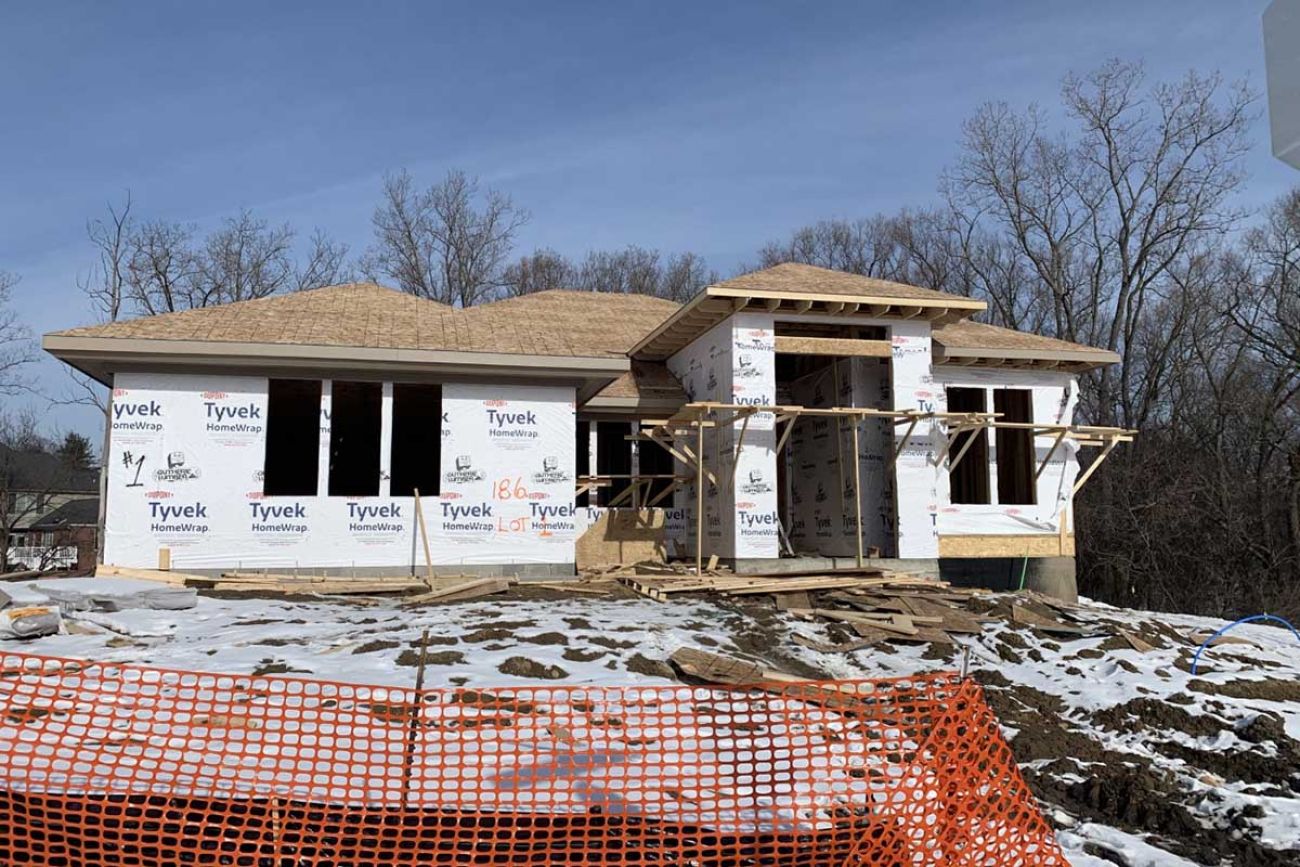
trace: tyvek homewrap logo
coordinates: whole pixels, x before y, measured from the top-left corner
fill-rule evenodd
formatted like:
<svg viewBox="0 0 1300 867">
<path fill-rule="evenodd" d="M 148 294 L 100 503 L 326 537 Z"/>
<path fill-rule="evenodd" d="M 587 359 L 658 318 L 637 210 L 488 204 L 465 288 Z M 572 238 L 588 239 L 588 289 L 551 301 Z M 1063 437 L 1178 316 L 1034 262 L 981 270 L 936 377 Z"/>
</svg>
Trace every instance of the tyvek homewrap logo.
<svg viewBox="0 0 1300 867">
<path fill-rule="evenodd" d="M 483 480 L 485 476 L 484 472 L 473 467 L 471 456 L 467 455 L 458 455 L 454 461 L 454 469 L 444 474 L 445 481 L 452 484 L 461 484 Z"/>
<path fill-rule="evenodd" d="M 154 470 L 152 477 L 157 482 L 179 482 L 199 479 L 201 475 L 199 468 L 187 465 L 185 453 L 179 451 L 173 451 L 167 455 L 167 467 Z"/>
<path fill-rule="evenodd" d="M 737 526 L 741 536 L 749 538 L 777 537 L 779 524 L 779 518 L 775 510 L 754 510 L 741 508 L 737 510 Z"/>
<path fill-rule="evenodd" d="M 115 392 L 112 404 L 112 432 L 161 432 L 163 427 L 163 409 L 161 404 L 155 399 L 137 400 L 129 400 L 125 391 Z"/>
<path fill-rule="evenodd" d="M 443 533 L 452 538 L 477 538 L 493 534 L 495 528 L 494 506 L 489 503 L 456 503 L 440 502 L 442 527 Z"/>
<path fill-rule="evenodd" d="M 556 484 L 572 481 L 572 476 L 561 469 L 559 465 L 559 458 L 555 456 L 548 456 L 543 458 L 542 469 L 531 476 L 532 481 L 537 484 Z"/>
<path fill-rule="evenodd" d="M 262 408 L 252 402 L 242 402 L 231 404 L 215 400 L 204 400 L 205 414 L 205 430 L 212 434 L 236 434 L 253 436 L 261 433 L 263 429 Z"/>
<path fill-rule="evenodd" d="M 574 504 L 548 505 L 536 502 L 530 502 L 529 529 L 535 531 L 544 536 L 557 533 L 569 535 L 577 529 L 576 518 L 577 510 Z"/>
<path fill-rule="evenodd" d="M 373 504 L 348 502 L 348 531 L 355 536 L 389 536 L 403 533 L 405 529 L 401 505 L 395 503 Z"/>
<path fill-rule="evenodd" d="M 158 535 L 177 536 L 198 536 L 206 534 L 209 530 L 207 505 L 201 502 L 183 503 L 165 503 L 153 498 L 147 501 L 150 524 L 150 532 Z"/>
<path fill-rule="evenodd" d="M 485 401 L 484 406 L 486 414 L 487 434 L 489 440 L 500 445 L 515 447 L 526 445 L 540 437 L 536 413 L 532 410 L 515 410 L 508 407 L 507 401 Z"/>
<path fill-rule="evenodd" d="M 773 352 L 775 348 L 773 336 L 770 332 L 763 329 L 751 329 L 736 335 L 733 345 L 737 350 L 746 349 L 761 352 Z"/>
<path fill-rule="evenodd" d="M 281 539 L 306 535 L 309 529 L 306 505 L 300 502 L 281 503 L 259 502 L 247 503 L 251 511 L 250 531 L 263 539 Z"/>
</svg>

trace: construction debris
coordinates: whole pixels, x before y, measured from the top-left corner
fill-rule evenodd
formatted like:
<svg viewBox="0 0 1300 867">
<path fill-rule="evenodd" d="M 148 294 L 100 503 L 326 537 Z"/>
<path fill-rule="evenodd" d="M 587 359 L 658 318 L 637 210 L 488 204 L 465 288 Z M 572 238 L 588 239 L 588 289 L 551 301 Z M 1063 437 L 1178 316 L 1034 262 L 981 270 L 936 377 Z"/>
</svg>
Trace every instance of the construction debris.
<svg viewBox="0 0 1300 867">
<path fill-rule="evenodd" d="M 1076 608 L 1033 592 L 997 597 L 985 589 L 954 587 L 948 582 L 868 568 L 758 576 L 754 575 L 616 574 L 616 579 L 643 596 L 663 602 L 682 594 L 711 594 L 736 599 L 770 596 L 778 609 L 807 621 L 828 621 L 840 627 L 827 643 L 805 638 L 804 645 L 823 652 L 850 652 L 884 641 L 923 643 L 952 643 L 955 636 L 979 635 L 990 620 L 1001 620 L 1061 638 L 1094 636 L 1099 633 L 1093 621 L 1078 614 Z M 978 611 L 970 610 L 976 600 L 988 600 L 992 603 Z"/>
<path fill-rule="evenodd" d="M 148 581 L 125 578 L 86 577 L 43 580 L 30 585 L 34 591 L 44 595 L 47 601 L 54 601 L 64 614 L 82 611 L 119 611 L 129 609 L 179 610 L 195 607 L 197 592 L 193 589 L 161 585 Z"/>
<path fill-rule="evenodd" d="M 25 585 L 11 585 L 0 588 L 0 638 L 11 639 L 26 639 L 55 634 L 60 630 L 61 616 L 58 607 L 49 604 L 50 600 L 44 595 Z"/>
<path fill-rule="evenodd" d="M 459 583 L 452 586 L 424 593 L 401 600 L 403 605 L 423 604 L 430 602 L 445 602 L 464 601 L 484 596 L 507 591 L 511 585 L 512 581 L 502 578 L 486 578 Z"/>
</svg>

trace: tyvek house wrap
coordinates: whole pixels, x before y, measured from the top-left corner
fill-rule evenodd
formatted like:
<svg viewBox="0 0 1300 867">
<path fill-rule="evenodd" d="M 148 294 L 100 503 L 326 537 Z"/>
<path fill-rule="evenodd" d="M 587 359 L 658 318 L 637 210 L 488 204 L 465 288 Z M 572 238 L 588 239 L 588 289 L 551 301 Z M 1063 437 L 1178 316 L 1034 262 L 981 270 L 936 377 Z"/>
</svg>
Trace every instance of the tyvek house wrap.
<svg viewBox="0 0 1300 867">
<path fill-rule="evenodd" d="M 378 497 L 328 497 L 329 383 L 325 383 L 319 439 L 302 447 L 319 449 L 321 469 L 316 496 L 264 496 L 262 484 L 265 456 L 267 379 L 252 377 L 123 373 L 114 378 L 105 538 L 105 562 L 146 568 L 156 566 L 159 548 L 168 547 L 174 569 L 382 566 L 403 570 L 424 562 L 417 543 L 413 498 L 388 496 L 391 387 L 384 388 L 380 485 Z M 422 498 L 434 564 L 572 563 L 578 520 L 573 504 L 574 390 L 562 387 L 448 384 L 443 387 L 441 495 Z"/>
<path fill-rule="evenodd" d="M 951 504 L 946 466 L 935 473 L 941 506 L 938 517 L 938 530 L 945 535 L 1018 535 L 1038 533 L 1053 534 L 1058 533 L 1062 510 L 1070 507 L 1073 486 L 1078 473 L 1078 443 L 1069 437 L 1063 439 L 1036 480 L 1034 504 L 998 504 L 996 435 L 992 429 L 982 432 L 988 443 L 988 473 L 991 503 L 987 504 Z M 950 387 L 980 388 L 987 390 L 986 405 L 993 408 L 992 392 L 1003 388 L 1031 390 L 1032 419 L 1035 423 L 1072 424 L 1078 401 L 1078 383 L 1071 374 L 1039 371 L 1006 371 L 938 368 L 936 375 L 940 409 L 946 411 L 946 389 Z M 1055 439 L 1054 434 L 1035 437 L 1036 466 L 1047 456 Z"/>
<path fill-rule="evenodd" d="M 852 425 L 851 419 L 809 415 L 797 421 L 786 450 L 791 525 L 789 530 L 791 542 L 797 551 L 813 552 L 825 556 L 854 556 L 857 551 Z M 878 547 L 885 556 L 894 555 L 892 473 L 885 472 L 891 423 L 884 419 L 866 419 L 860 422 L 858 439 L 863 548 Z M 872 359 L 846 359 L 789 383 L 790 401 L 808 407 L 884 407 L 889 401 L 888 367 Z"/>
<path fill-rule="evenodd" d="M 718 481 L 705 483 L 705 538 L 702 553 L 730 557 L 777 557 L 779 553 L 775 453 L 775 418 L 770 412 L 761 412 L 739 421 L 704 430 L 705 467 Z M 775 367 L 772 317 L 759 314 L 739 314 L 724 320 L 668 360 L 669 369 L 678 377 L 689 400 L 760 406 L 775 403 Z M 693 483 L 683 485 L 675 495 L 675 505 L 686 513 L 682 538 L 688 553 L 694 550 L 696 493 Z M 676 471 L 689 475 L 695 468 L 678 465 Z M 733 414 L 725 409 L 719 413 L 724 418 Z M 694 451 L 697 442 L 692 439 L 688 446 Z"/>
</svg>

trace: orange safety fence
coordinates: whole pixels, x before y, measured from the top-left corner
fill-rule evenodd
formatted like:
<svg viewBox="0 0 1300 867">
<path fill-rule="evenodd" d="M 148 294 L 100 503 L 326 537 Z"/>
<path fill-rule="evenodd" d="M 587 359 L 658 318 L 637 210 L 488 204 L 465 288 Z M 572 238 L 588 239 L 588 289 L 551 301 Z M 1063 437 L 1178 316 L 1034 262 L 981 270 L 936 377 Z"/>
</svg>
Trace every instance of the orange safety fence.
<svg viewBox="0 0 1300 867">
<path fill-rule="evenodd" d="M 719 686 L 541 686 L 421 690 L 259 675 L 232 675 L 0 652 L 0 854 L 4 865 L 340 865 L 459 864 L 784 865 L 1066 865 L 976 683 L 943 673 L 898 679 Z"/>
</svg>

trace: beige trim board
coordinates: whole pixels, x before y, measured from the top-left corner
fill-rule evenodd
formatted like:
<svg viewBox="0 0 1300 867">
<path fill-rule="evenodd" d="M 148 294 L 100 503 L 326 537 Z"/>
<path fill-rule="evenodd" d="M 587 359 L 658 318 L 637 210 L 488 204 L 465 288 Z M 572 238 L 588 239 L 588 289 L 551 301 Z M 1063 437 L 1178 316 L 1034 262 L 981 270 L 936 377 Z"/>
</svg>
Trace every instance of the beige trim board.
<svg viewBox="0 0 1300 867">
<path fill-rule="evenodd" d="M 1064 540 L 1055 532 L 1039 534 L 1004 535 L 963 535 L 939 534 L 939 557 L 946 558 L 1042 557 L 1075 556 L 1075 539 L 1073 533 L 1066 534 Z"/>
</svg>

